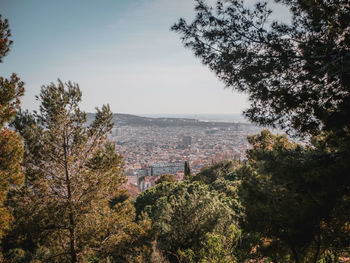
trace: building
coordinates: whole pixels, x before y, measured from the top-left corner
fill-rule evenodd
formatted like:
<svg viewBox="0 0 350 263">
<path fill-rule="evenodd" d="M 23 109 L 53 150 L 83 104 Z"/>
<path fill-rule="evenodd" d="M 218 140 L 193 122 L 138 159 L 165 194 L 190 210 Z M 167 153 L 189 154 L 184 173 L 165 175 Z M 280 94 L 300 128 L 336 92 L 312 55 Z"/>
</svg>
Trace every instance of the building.
<svg viewBox="0 0 350 263">
<path fill-rule="evenodd" d="M 192 137 L 190 136 L 182 136 L 182 141 L 179 145 L 179 148 L 184 149 L 185 149 L 191 146 L 192 142 Z"/>
<path fill-rule="evenodd" d="M 148 168 L 148 176 L 152 176 L 154 177 L 159 176 L 165 174 L 175 174 L 178 172 L 183 172 L 184 167 L 184 163 L 182 162 L 177 162 L 175 163 L 159 163 L 151 164 Z"/>
</svg>

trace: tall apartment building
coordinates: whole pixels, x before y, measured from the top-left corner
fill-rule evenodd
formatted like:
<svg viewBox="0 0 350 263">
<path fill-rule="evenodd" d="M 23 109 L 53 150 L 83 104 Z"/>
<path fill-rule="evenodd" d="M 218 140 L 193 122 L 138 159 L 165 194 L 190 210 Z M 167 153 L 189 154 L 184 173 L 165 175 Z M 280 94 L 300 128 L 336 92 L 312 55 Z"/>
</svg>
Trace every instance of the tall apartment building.
<svg viewBox="0 0 350 263">
<path fill-rule="evenodd" d="M 183 136 L 182 139 L 182 144 L 184 148 L 186 148 L 190 146 L 191 146 L 192 140 L 191 136 Z"/>
</svg>

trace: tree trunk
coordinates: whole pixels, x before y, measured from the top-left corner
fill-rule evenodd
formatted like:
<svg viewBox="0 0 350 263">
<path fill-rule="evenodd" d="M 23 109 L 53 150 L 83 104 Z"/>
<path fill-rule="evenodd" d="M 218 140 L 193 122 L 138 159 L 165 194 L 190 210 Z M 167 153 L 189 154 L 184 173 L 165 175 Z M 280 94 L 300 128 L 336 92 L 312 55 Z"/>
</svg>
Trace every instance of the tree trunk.
<svg viewBox="0 0 350 263">
<path fill-rule="evenodd" d="M 66 132 L 65 129 L 63 133 L 64 143 L 63 145 L 64 151 L 65 178 L 67 187 L 67 191 L 69 207 L 69 230 L 70 236 L 69 234 L 70 244 L 70 249 L 71 263 L 76 263 L 77 261 L 76 249 L 75 245 L 75 225 L 72 206 L 72 202 L 71 189 L 69 172 L 68 165 L 68 149 Z"/>
<path fill-rule="evenodd" d="M 77 262 L 77 258 L 75 246 L 75 233 L 74 228 L 71 228 L 69 229 L 70 233 L 70 249 L 71 263 L 75 263 Z M 74 222 L 72 215 L 71 213 L 70 216 L 70 224 L 71 222 L 75 223 Z M 73 221 L 71 221 L 72 219 Z"/>
<path fill-rule="evenodd" d="M 298 254 L 294 248 L 295 247 L 291 247 L 291 248 L 295 262 L 295 263 L 299 263 L 300 261 L 299 262 L 299 258 Z"/>
<path fill-rule="evenodd" d="M 314 259 L 314 263 L 317 263 L 320 251 L 321 242 L 320 235 L 318 235 L 318 240 L 316 241 L 317 245 L 317 249 L 316 250 Z"/>
</svg>

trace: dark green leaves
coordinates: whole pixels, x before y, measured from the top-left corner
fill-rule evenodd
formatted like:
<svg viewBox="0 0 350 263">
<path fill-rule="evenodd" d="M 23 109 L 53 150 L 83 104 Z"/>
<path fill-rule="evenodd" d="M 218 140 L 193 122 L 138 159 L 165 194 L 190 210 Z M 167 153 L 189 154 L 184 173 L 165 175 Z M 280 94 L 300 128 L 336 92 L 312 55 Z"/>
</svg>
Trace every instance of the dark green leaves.
<svg viewBox="0 0 350 263">
<path fill-rule="evenodd" d="M 244 113 L 249 119 L 262 125 L 279 126 L 289 131 L 297 131 L 299 135 L 312 134 L 317 134 L 322 130 L 328 130 L 349 127 L 350 119 L 344 116 L 349 116 L 350 86 L 350 45 L 349 41 L 350 5 L 347 0 L 329 1 L 280 1 L 290 8 L 293 18 L 291 23 L 283 23 L 270 20 L 271 11 L 267 7 L 266 3 L 258 2 L 252 10 L 244 6 L 243 1 L 232 0 L 226 1 L 218 1 L 215 8 L 208 6 L 204 1 L 196 0 L 196 18 L 189 24 L 181 18 L 171 29 L 180 33 L 185 47 L 189 47 L 228 87 L 247 93 L 251 102 L 251 107 Z"/>
</svg>

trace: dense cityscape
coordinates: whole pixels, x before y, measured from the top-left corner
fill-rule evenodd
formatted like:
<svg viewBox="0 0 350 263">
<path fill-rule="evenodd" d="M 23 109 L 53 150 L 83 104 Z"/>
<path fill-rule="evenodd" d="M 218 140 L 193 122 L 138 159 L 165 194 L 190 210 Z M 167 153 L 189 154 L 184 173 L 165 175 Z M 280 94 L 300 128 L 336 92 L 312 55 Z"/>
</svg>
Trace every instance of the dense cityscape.
<svg viewBox="0 0 350 263">
<path fill-rule="evenodd" d="M 241 160 L 245 158 L 245 152 L 249 146 L 246 137 L 249 135 L 257 133 L 262 129 L 248 123 L 228 122 L 201 121 L 193 119 L 169 118 L 152 118 L 140 117 L 132 115 L 116 114 L 114 116 L 115 129 L 114 127 L 111 139 L 116 143 L 118 153 L 123 155 L 125 164 L 124 169 L 126 173 L 128 181 L 128 189 L 135 193 L 144 190 L 155 184 L 158 177 L 163 174 L 174 174 L 180 181 L 184 173 L 184 163 L 189 162 L 192 173 L 197 173 L 202 168 L 223 160 L 239 159 Z"/>
</svg>

